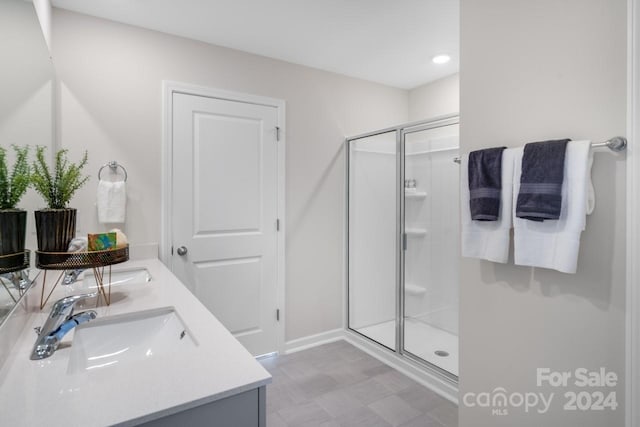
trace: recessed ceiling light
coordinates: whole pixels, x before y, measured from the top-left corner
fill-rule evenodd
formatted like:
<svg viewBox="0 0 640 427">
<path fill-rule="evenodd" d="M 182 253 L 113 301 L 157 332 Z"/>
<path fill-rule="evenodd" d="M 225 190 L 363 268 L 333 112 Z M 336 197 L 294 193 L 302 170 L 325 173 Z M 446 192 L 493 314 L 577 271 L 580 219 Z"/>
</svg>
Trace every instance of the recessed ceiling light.
<svg viewBox="0 0 640 427">
<path fill-rule="evenodd" d="M 433 57 L 432 60 L 433 63 L 438 64 L 444 64 L 450 61 L 451 57 L 449 55 L 443 54 L 442 55 L 438 55 Z"/>
</svg>

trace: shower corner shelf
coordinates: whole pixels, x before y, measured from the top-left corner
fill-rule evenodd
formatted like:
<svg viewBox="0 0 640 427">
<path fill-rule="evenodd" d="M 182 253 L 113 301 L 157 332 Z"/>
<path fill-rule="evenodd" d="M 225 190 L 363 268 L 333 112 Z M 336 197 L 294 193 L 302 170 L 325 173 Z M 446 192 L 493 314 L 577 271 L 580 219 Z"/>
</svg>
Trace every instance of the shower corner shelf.
<svg viewBox="0 0 640 427">
<path fill-rule="evenodd" d="M 425 229 L 417 228 L 406 228 L 404 233 L 408 236 L 413 236 L 417 237 L 420 236 L 424 236 L 429 232 Z"/>
<path fill-rule="evenodd" d="M 417 296 L 421 296 L 425 294 L 426 293 L 426 289 L 425 288 L 415 284 L 408 283 L 406 284 L 405 285 L 405 291 L 407 295 Z"/>
<path fill-rule="evenodd" d="M 423 199 L 427 197 L 427 193 L 425 192 L 411 191 L 406 191 L 405 189 L 405 199 Z"/>
</svg>

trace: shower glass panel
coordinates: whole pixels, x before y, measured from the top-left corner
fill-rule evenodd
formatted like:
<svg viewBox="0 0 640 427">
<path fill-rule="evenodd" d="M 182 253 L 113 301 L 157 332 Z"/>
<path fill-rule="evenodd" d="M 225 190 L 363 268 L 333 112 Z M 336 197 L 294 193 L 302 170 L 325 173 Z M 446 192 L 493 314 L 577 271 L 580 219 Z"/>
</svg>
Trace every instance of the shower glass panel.
<svg viewBox="0 0 640 427">
<path fill-rule="evenodd" d="M 348 261 L 349 287 L 348 296 L 349 328 L 391 349 L 396 349 L 396 285 L 397 223 L 396 217 L 397 183 L 397 134 L 396 130 L 351 140 L 348 145 L 349 178 L 348 193 L 348 223 L 349 227 L 348 246 Z"/>
<path fill-rule="evenodd" d="M 404 306 L 403 351 L 421 359 L 451 374 L 458 376 L 458 351 L 459 215 L 459 165 L 455 162 L 459 154 L 459 127 L 457 123 L 444 126 L 415 128 L 403 131 L 404 151 L 404 234 L 405 247 L 404 256 Z"/>
</svg>

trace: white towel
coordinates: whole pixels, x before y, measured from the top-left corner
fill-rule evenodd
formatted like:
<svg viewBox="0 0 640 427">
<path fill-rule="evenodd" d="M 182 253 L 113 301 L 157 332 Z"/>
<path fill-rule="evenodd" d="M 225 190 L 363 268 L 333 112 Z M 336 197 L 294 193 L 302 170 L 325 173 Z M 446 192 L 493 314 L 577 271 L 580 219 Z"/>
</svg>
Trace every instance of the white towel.
<svg viewBox="0 0 640 427">
<path fill-rule="evenodd" d="M 68 252 L 80 252 L 87 251 L 88 244 L 88 240 L 87 237 L 77 237 L 70 241 L 67 251 Z"/>
<path fill-rule="evenodd" d="M 588 174 L 588 195 L 586 213 L 587 215 L 591 215 L 595 209 L 595 191 L 591 177 L 591 172 L 594 158 L 593 157 L 593 152 L 594 151 L 590 150 L 589 155 Z"/>
<path fill-rule="evenodd" d="M 111 181 L 100 180 L 98 184 L 97 195 L 97 202 L 98 218 L 100 223 L 124 223 L 126 211 L 126 185 L 124 181 L 111 182 Z"/>
<path fill-rule="evenodd" d="M 586 214 L 594 205 L 591 177 L 591 169 L 592 159 L 590 155 L 591 141 L 571 141 L 567 144 L 562 189 L 562 203 L 560 216 L 559 220 L 546 220 L 542 222 L 537 222 L 514 217 L 514 256 L 516 265 L 539 267 L 552 269 L 562 272 L 571 274 L 576 273 L 581 233 L 586 227 Z M 518 148 L 516 154 L 513 184 L 514 198 L 519 193 L 523 148 Z"/>
<path fill-rule="evenodd" d="M 505 149 L 502 154 L 501 193 L 500 213 L 498 221 L 471 221 L 470 207 L 469 203 L 470 199 L 468 180 L 468 155 L 463 156 L 461 164 L 461 179 L 460 183 L 461 193 L 461 210 L 462 240 L 461 244 L 462 256 L 466 257 L 483 259 L 494 262 L 504 263 L 508 261 L 510 230 L 512 224 L 513 186 L 514 149 Z"/>
</svg>

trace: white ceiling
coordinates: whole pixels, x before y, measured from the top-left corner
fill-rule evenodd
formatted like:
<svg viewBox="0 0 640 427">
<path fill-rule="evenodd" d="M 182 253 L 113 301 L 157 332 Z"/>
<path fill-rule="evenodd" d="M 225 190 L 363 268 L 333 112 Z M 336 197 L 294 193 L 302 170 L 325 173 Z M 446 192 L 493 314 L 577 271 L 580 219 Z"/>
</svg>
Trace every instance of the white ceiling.
<svg viewBox="0 0 640 427">
<path fill-rule="evenodd" d="M 459 64 L 459 0 L 90 0 L 53 0 L 53 6 L 137 26 L 177 35 L 235 49 L 402 88 L 409 89 L 457 72 Z M 433 64 L 430 59 L 441 52 L 451 55 L 453 61 L 444 65 Z"/>
</svg>

